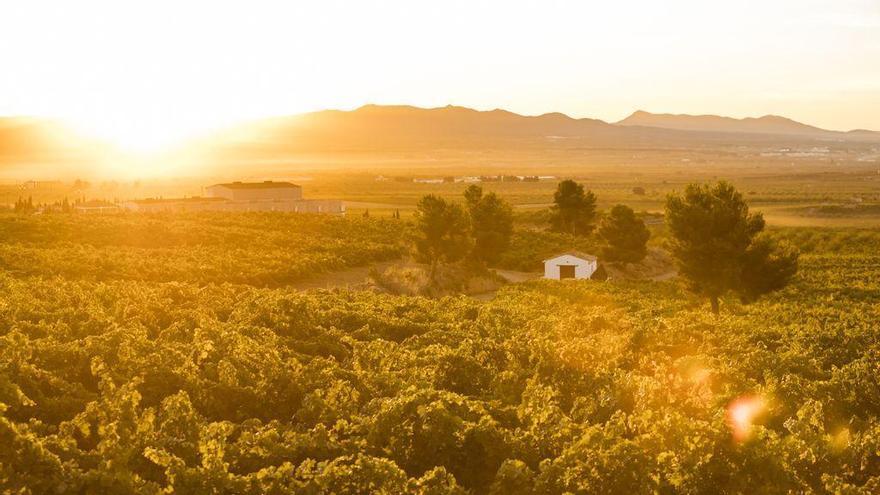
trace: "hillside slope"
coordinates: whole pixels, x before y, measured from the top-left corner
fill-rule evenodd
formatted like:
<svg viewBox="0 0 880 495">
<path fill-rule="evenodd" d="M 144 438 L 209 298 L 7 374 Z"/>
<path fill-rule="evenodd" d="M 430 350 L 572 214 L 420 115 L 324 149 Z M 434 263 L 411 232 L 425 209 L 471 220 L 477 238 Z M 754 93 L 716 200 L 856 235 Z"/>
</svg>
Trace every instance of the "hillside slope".
<svg viewBox="0 0 880 495">
<path fill-rule="evenodd" d="M 857 130 L 846 132 L 831 131 L 798 122 L 788 118 L 774 115 L 766 115 L 762 117 L 737 119 L 729 117 L 713 115 L 657 114 L 639 110 L 616 124 L 622 126 L 638 126 L 688 131 L 732 133 L 763 134 L 798 136 L 821 139 L 870 140 L 880 140 L 880 133 L 866 130 Z"/>
</svg>

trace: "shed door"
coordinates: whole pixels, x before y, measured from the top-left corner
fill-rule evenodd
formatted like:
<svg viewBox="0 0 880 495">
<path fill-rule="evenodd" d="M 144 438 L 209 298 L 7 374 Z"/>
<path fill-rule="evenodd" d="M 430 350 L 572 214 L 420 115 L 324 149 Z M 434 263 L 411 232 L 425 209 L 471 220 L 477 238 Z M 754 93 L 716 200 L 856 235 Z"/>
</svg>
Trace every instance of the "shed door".
<svg viewBox="0 0 880 495">
<path fill-rule="evenodd" d="M 575 265 L 559 265 L 560 279 L 571 279 L 575 278 Z"/>
</svg>

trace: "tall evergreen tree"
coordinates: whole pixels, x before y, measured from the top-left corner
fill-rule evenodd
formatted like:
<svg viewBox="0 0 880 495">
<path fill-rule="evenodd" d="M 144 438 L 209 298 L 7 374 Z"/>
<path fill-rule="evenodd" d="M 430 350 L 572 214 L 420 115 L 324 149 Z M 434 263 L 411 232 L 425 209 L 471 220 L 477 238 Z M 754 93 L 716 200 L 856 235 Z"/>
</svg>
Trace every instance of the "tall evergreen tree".
<svg viewBox="0 0 880 495">
<path fill-rule="evenodd" d="M 718 313 L 720 297 L 732 290 L 745 300 L 753 300 L 761 295 L 785 286 L 797 270 L 797 253 L 789 248 L 784 248 L 758 237 L 766 225 L 762 215 L 751 213 L 741 194 L 730 184 L 723 181 L 711 186 L 696 184 L 688 185 L 682 195 L 672 194 L 666 200 L 666 222 L 672 235 L 672 252 L 677 262 L 680 273 L 692 291 L 709 298 L 713 312 Z"/>
<path fill-rule="evenodd" d="M 502 253 L 509 247 L 513 229 L 513 213 L 510 205 L 494 193 L 483 194 L 482 188 L 477 185 L 470 185 L 464 192 L 467 207 L 470 218 L 474 245 L 471 253 L 473 258 L 480 263 L 490 264 L 497 261 Z"/>
<path fill-rule="evenodd" d="M 414 215 L 417 229 L 416 246 L 418 258 L 422 261 L 430 264 L 432 279 L 436 274 L 436 269 L 440 263 L 457 261 L 461 259 L 469 252 L 471 245 L 469 221 L 465 212 L 461 206 L 447 201 L 435 195 L 426 195 L 418 202 Z"/>
<path fill-rule="evenodd" d="M 627 206 L 619 204 L 613 207 L 607 216 L 601 221 L 598 231 L 599 236 L 607 243 L 603 248 L 603 258 L 609 261 L 619 261 L 631 263 L 638 262 L 645 258 L 647 251 L 646 243 L 650 237 L 650 233 L 642 220 L 637 218 L 633 210 Z"/>
<path fill-rule="evenodd" d="M 571 180 L 564 180 L 558 184 L 557 190 L 554 194 L 554 205 L 551 209 L 551 227 L 554 231 L 579 235 L 589 235 L 593 229 L 593 225 L 596 215 L 596 196 L 589 190 L 585 191 L 583 185 Z"/>
</svg>

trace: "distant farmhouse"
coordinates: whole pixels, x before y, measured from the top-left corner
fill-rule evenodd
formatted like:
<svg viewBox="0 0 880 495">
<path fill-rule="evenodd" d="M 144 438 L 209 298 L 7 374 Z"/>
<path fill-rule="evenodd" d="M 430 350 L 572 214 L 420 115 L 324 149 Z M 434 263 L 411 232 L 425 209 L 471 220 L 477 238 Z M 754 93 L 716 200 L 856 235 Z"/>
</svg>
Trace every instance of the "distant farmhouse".
<svg viewBox="0 0 880 495">
<path fill-rule="evenodd" d="M 597 257 L 577 251 L 569 251 L 544 261 L 544 278 L 556 280 L 569 279 L 589 279 L 597 269 L 598 265 Z"/>
<path fill-rule="evenodd" d="M 125 201 L 122 207 L 129 211 L 146 212 L 177 211 L 269 211 L 336 214 L 345 215 L 345 204 L 340 200 L 314 200 L 302 199 L 302 187 L 289 182 L 263 181 L 265 182 L 236 182 L 216 184 L 206 188 L 207 197 L 199 197 L 164 199 L 159 198 Z"/>
</svg>

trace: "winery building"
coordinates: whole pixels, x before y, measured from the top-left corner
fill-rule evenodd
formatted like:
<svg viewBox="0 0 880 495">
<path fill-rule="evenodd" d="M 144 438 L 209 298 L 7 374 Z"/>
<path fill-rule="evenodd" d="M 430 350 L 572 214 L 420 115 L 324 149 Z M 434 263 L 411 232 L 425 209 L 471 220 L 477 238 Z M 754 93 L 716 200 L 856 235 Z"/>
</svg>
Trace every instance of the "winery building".
<svg viewBox="0 0 880 495">
<path fill-rule="evenodd" d="M 302 187 L 298 185 L 287 182 L 264 181 L 251 183 L 241 182 L 222 183 L 209 186 L 205 189 L 207 197 L 224 198 L 231 201 L 244 201 L 248 202 L 263 201 L 297 201 L 302 200 Z"/>
<path fill-rule="evenodd" d="M 288 182 L 262 181 L 264 182 L 236 182 L 216 184 L 206 188 L 206 197 L 174 198 L 170 199 L 156 198 L 134 200 L 123 203 L 123 207 L 129 211 L 148 212 L 209 211 L 268 211 L 310 213 L 322 213 L 344 215 L 346 207 L 341 200 L 325 199 L 303 199 L 301 186 Z"/>
<path fill-rule="evenodd" d="M 589 279 L 597 269 L 598 265 L 597 257 L 577 251 L 569 251 L 558 255 L 544 261 L 544 278 L 556 280 L 569 279 Z"/>
</svg>

